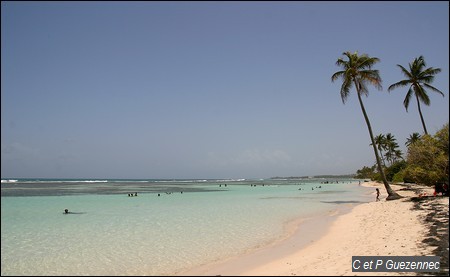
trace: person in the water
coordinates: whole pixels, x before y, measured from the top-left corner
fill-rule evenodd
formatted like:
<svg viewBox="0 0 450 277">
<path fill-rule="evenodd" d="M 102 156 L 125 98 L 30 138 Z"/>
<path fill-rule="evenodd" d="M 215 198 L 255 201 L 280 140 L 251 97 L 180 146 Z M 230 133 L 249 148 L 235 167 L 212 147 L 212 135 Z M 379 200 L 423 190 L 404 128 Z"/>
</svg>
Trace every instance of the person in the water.
<svg viewBox="0 0 450 277">
<path fill-rule="evenodd" d="M 69 210 L 67 209 L 65 209 L 63 214 L 84 214 L 87 212 L 69 212 Z"/>
</svg>

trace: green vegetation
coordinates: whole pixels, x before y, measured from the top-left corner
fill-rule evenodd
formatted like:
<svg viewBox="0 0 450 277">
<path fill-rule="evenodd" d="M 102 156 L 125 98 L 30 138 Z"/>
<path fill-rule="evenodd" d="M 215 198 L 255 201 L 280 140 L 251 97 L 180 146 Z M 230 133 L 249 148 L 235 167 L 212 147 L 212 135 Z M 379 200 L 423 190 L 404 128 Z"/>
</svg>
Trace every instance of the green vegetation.
<svg viewBox="0 0 450 277">
<path fill-rule="evenodd" d="M 376 165 L 374 165 L 371 167 L 364 166 L 362 169 L 358 170 L 357 169 L 357 173 L 355 176 L 356 179 L 369 179 L 373 180 L 376 173 L 375 174 Z"/>
<path fill-rule="evenodd" d="M 387 180 L 391 182 L 401 182 L 414 183 L 432 186 L 438 182 L 448 182 L 449 178 L 449 125 L 447 122 L 434 136 L 428 135 L 419 136 L 417 133 L 412 134 L 407 140 L 405 144 L 408 148 L 407 153 L 406 160 L 400 160 L 392 163 L 388 166 L 383 167 Z M 369 178 L 373 180 L 381 181 L 381 177 L 379 173 L 375 172 L 375 165 L 370 168 L 366 166 L 357 171 L 356 178 Z"/>
<path fill-rule="evenodd" d="M 373 85 L 380 90 L 382 89 L 381 83 L 382 81 L 380 76 L 378 70 L 372 69 L 372 66 L 380 60 L 375 57 L 370 57 L 366 54 L 358 55 L 358 52 L 352 53 L 347 51 L 342 54 L 348 58 L 345 60 L 340 58 L 336 61 L 336 65 L 344 69 L 333 74 L 331 78 L 332 82 L 341 79 L 343 81 L 340 92 L 342 100 L 344 104 L 350 93 L 351 87 L 355 86 L 359 102 L 369 133 L 377 163 L 378 169 L 382 179 L 383 183 L 388 194 L 387 200 L 392 200 L 401 198 L 401 196 L 394 191 L 390 186 L 382 169 L 382 165 L 374 138 L 371 125 L 361 98 L 362 94 L 368 96 L 368 90 L 367 85 L 369 84 Z"/>
<path fill-rule="evenodd" d="M 418 141 L 409 146 L 407 156 L 407 165 L 404 171 L 404 178 L 411 180 L 416 183 L 431 185 L 433 185 L 438 182 L 444 182 L 449 180 L 449 129 L 448 123 L 433 136 L 427 135 L 422 136 Z"/>
</svg>

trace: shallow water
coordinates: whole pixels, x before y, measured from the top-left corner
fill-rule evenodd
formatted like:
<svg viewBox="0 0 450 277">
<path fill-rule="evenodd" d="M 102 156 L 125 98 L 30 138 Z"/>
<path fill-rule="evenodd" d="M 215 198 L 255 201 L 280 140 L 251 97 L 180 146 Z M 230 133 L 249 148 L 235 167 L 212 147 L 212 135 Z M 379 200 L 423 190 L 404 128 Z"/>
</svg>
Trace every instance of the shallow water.
<svg viewBox="0 0 450 277">
<path fill-rule="evenodd" d="M 235 255 L 265 245 L 283 237 L 285 223 L 296 218 L 312 216 L 335 210 L 339 205 L 352 205 L 369 201 L 367 188 L 358 186 L 358 181 L 342 180 L 337 184 L 322 184 L 323 180 L 245 180 L 224 182 L 208 180 L 187 182 L 129 183 L 106 182 L 98 183 L 59 183 L 58 188 L 52 191 L 50 183 L 40 184 L 41 189 L 29 188 L 33 184 L 16 184 L 15 193 L 8 191 L 11 186 L 2 183 L 1 215 L 1 275 L 171 275 L 179 271 Z M 19 191 L 19 195 L 27 195 L 27 191 L 34 191 L 29 195 L 46 195 L 42 196 L 11 196 Z M 138 192 L 138 196 L 129 197 L 128 193 Z M 65 208 L 70 209 L 71 214 L 63 214 Z"/>
</svg>

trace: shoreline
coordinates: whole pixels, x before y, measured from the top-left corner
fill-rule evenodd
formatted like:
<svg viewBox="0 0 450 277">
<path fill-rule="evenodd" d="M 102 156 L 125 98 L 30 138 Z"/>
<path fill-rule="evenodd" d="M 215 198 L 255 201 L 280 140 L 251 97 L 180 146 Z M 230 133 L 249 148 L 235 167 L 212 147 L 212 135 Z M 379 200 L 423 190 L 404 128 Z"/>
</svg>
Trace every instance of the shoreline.
<svg viewBox="0 0 450 277">
<path fill-rule="evenodd" d="M 244 253 L 239 255 L 225 258 L 224 260 L 212 262 L 175 273 L 176 276 L 201 276 L 224 275 L 231 276 L 242 275 L 246 272 L 277 259 L 291 255 L 317 241 L 327 233 L 332 223 L 341 216 L 351 212 L 357 205 L 363 204 L 366 202 L 356 203 L 343 203 L 325 212 L 322 212 L 307 218 L 301 217 L 285 223 L 285 234 L 282 238 L 263 246 L 257 248 L 251 249 Z M 361 197 L 368 197 L 367 193 Z"/>
<path fill-rule="evenodd" d="M 271 262 L 276 259 L 294 254 L 297 250 L 305 247 L 318 240 L 325 235 L 331 224 L 334 221 L 341 215 L 350 212 L 353 207 L 339 207 L 330 211 L 319 214 L 309 218 L 300 218 L 286 223 L 287 227 L 286 235 L 281 239 L 275 241 L 267 245 L 254 249 L 250 249 L 245 253 L 222 260 L 201 265 L 194 268 L 176 273 L 175 276 L 204 276 L 223 275 L 230 276 L 243 275 L 241 273 Z"/>
<path fill-rule="evenodd" d="M 417 186 L 412 190 L 400 185 L 390 185 L 394 190 L 405 197 L 399 200 L 385 201 L 387 196 L 383 184 L 372 182 L 363 182 L 362 186 L 373 188 L 373 202 L 364 203 L 347 207 L 338 207 L 336 213 L 318 216 L 307 220 L 294 222 L 296 226 L 294 231 L 287 238 L 265 247 L 224 261 L 208 264 L 177 274 L 181 276 L 191 275 L 202 276 L 222 275 L 247 276 L 327 275 L 403 275 L 416 276 L 416 272 L 351 272 L 351 256 L 412 256 L 437 255 L 434 247 L 425 241 L 429 239 L 428 228 L 422 219 L 428 214 L 424 209 L 418 209 L 416 204 L 412 201 L 420 193 L 426 193 L 431 196 L 434 190 L 429 187 Z M 446 215 L 448 218 L 448 197 L 433 197 L 442 206 L 446 206 Z M 381 201 L 375 201 L 375 188 L 380 188 L 381 193 L 380 197 Z M 448 238 L 447 240 L 447 269 L 448 273 Z M 311 236 L 305 240 L 305 230 Z M 448 219 L 447 221 L 447 235 L 448 233 Z M 443 247 L 445 253 L 445 242 Z"/>
</svg>

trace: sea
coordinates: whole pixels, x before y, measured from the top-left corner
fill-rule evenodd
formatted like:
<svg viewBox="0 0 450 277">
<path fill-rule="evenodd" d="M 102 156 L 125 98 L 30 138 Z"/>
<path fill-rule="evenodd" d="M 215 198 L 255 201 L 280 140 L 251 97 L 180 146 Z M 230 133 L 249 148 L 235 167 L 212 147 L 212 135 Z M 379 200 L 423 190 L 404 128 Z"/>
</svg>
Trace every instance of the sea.
<svg viewBox="0 0 450 277">
<path fill-rule="evenodd" d="M 372 190 L 360 185 L 362 180 L 338 178 L 334 179 L 318 178 L 274 178 L 268 179 L 210 179 L 202 180 L 132 179 L 128 180 L 106 179 L 1 179 L 1 275 L 70 275 L 74 276 L 97 275 L 113 276 L 124 275 L 174 275 L 209 263 L 213 263 L 253 251 L 286 238 L 288 224 L 296 220 L 325 216 L 343 207 L 350 207 L 373 200 Z"/>
</svg>

